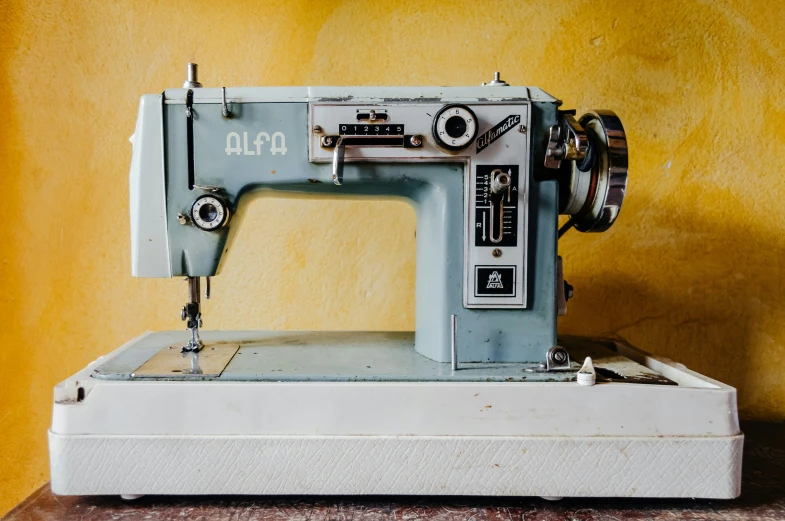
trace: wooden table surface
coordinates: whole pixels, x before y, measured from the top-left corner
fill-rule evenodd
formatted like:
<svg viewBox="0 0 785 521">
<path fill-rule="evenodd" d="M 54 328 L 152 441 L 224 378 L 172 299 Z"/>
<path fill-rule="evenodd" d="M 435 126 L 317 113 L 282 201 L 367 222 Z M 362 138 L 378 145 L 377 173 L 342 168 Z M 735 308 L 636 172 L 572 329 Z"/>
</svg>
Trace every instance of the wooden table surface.
<svg viewBox="0 0 785 521">
<path fill-rule="evenodd" d="M 731 501 L 710 500 L 572 499 L 551 502 L 538 498 L 394 497 L 254 497 L 242 496 L 186 497 L 148 496 L 127 503 L 118 497 L 69 497 L 53 496 L 47 483 L 5 516 L 4 521 L 72 519 L 83 521 L 106 520 L 138 521 L 191 520 L 263 521 L 270 520 L 380 520 L 395 519 L 406 520 L 425 519 L 448 520 L 549 520 L 572 521 L 615 520 L 785 520 L 785 424 L 744 423 L 743 428 L 746 436 L 743 469 L 742 497 Z"/>
</svg>

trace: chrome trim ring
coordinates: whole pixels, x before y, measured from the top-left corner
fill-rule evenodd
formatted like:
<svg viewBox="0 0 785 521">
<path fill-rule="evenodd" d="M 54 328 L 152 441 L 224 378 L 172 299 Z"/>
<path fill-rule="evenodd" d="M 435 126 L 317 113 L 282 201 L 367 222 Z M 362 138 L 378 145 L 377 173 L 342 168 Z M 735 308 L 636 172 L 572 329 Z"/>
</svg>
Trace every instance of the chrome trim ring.
<svg viewBox="0 0 785 521">
<path fill-rule="evenodd" d="M 460 151 L 470 146 L 477 136 L 478 131 L 477 118 L 473 111 L 468 106 L 457 104 L 450 104 L 441 108 L 434 117 L 432 127 L 432 134 L 438 145 L 442 148 L 452 151 Z M 446 128 L 448 119 L 452 119 L 453 116 L 462 119 L 466 127 L 462 135 L 454 137 L 449 135 Z"/>
</svg>

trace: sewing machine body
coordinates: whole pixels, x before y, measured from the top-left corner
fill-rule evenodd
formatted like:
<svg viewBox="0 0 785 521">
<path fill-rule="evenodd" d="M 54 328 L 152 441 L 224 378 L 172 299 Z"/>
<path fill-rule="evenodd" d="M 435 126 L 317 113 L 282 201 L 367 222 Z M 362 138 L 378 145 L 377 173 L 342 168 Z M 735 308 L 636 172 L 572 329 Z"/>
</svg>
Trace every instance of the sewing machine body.
<svg viewBox="0 0 785 521">
<path fill-rule="evenodd" d="M 49 435 L 53 491 L 59 494 L 432 494 L 731 498 L 739 494 L 743 436 L 739 430 L 734 389 L 617 341 L 556 338 L 556 322 L 569 296 L 556 246 L 559 213 L 572 216 L 562 230 L 603 231 L 616 220 L 626 185 L 626 139 L 615 114 L 599 111 L 577 119 L 559 109 L 560 101 L 535 88 L 509 87 L 496 77 L 487 87 L 263 88 L 203 89 L 190 77 L 186 88 L 143 97 L 135 135 L 131 174 L 132 270 L 139 277 L 187 277 L 190 297 L 181 314 L 190 332 L 145 333 L 56 386 L 53 422 Z M 200 278 L 214 276 L 240 222 L 236 210 L 264 189 L 334 197 L 394 197 L 408 199 L 417 211 L 416 332 L 201 332 Z"/>
<path fill-rule="evenodd" d="M 178 222 L 178 214 L 187 214 L 196 197 L 211 192 L 197 187 L 220 187 L 230 207 L 238 207 L 253 191 L 274 190 L 334 196 L 400 197 L 412 202 L 417 211 L 416 350 L 439 362 L 450 362 L 450 316 L 457 315 L 458 359 L 466 361 L 544 361 L 546 351 L 556 344 L 556 237 L 558 198 L 556 181 L 532 182 L 531 176 L 542 167 L 542 146 L 538 162 L 530 152 L 531 136 L 547 136 L 547 129 L 556 122 L 557 100 L 535 89 L 510 87 L 503 89 L 445 87 L 441 88 L 255 88 L 226 90 L 233 117 L 222 117 L 221 89 L 193 90 L 192 157 L 189 153 L 185 88 L 143 97 L 136 135 L 143 138 L 135 147 L 131 179 L 134 275 L 159 277 L 216 275 L 230 232 L 243 224 L 237 222 L 212 233 Z M 331 168 L 334 150 L 320 146 L 320 139 L 327 133 L 338 135 L 342 127 L 403 127 L 406 135 L 430 136 L 434 117 L 444 106 L 470 103 L 483 132 L 513 117 L 514 123 L 490 145 L 477 152 L 476 145 L 455 153 L 439 149 L 432 139 L 424 139 L 421 148 L 367 146 L 347 148 L 345 172 L 340 186 L 333 183 Z M 515 227 L 500 242 L 501 257 L 494 257 L 487 214 L 483 229 L 483 177 L 496 167 L 514 171 L 510 225 Z M 373 110 L 390 118 L 385 124 L 358 122 L 357 115 Z M 488 289 L 487 272 L 502 274 L 502 290 Z M 320 133 L 308 132 L 316 125 L 325 129 Z M 161 130 L 166 146 L 165 158 L 160 139 Z M 374 233 L 374 223 L 368 223 L 368 234 Z M 189 157 L 193 179 L 189 182 Z"/>
</svg>

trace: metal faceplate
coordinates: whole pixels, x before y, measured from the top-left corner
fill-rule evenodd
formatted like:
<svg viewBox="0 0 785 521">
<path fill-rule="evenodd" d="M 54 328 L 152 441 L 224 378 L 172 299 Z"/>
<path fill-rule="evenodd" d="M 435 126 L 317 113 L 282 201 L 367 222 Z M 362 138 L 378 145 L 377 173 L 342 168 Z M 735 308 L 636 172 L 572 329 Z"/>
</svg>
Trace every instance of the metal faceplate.
<svg viewBox="0 0 785 521">
<path fill-rule="evenodd" d="M 530 155 L 529 135 L 531 106 L 527 100 L 502 102 L 473 102 L 455 105 L 455 112 L 462 117 L 476 116 L 476 121 L 469 121 L 466 128 L 471 129 L 476 125 L 476 138 L 463 150 L 453 151 L 440 147 L 432 132 L 443 133 L 444 125 L 434 119 L 450 117 L 450 111 L 444 111 L 445 103 L 419 102 L 399 102 L 362 104 L 350 102 L 313 102 L 309 104 L 310 129 L 309 158 L 311 162 L 326 163 L 335 161 L 334 146 L 326 146 L 325 139 L 332 145 L 338 137 L 349 138 L 343 153 L 343 162 L 453 162 L 463 164 L 464 216 L 463 304 L 466 308 L 519 309 L 527 307 L 527 243 L 529 211 Z M 512 178 L 509 187 L 499 195 L 491 197 L 493 179 L 501 172 Z M 421 139 L 421 145 L 414 147 L 408 146 L 413 137 Z M 391 136 L 400 136 L 405 143 L 397 146 Z"/>
</svg>

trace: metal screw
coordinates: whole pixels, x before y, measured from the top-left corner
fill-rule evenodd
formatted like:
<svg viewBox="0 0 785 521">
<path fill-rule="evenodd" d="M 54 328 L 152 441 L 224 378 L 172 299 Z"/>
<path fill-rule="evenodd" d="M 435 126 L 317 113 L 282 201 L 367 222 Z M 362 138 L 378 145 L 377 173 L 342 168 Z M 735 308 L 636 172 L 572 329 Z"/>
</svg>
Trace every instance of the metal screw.
<svg viewBox="0 0 785 521">
<path fill-rule="evenodd" d="M 564 350 L 560 349 L 558 350 L 554 350 L 553 355 L 552 353 L 553 359 L 554 361 L 561 364 L 566 362 L 567 358 L 566 353 Z"/>
<path fill-rule="evenodd" d="M 492 252 L 493 257 L 497 257 L 495 258 L 501 257 L 502 253 L 502 252 L 499 248 L 495 248 Z"/>
<path fill-rule="evenodd" d="M 419 135 L 414 135 L 410 137 L 410 144 L 415 147 L 418 147 L 422 145 L 422 137 Z"/>
<path fill-rule="evenodd" d="M 188 222 L 188 218 L 185 214 L 181 213 L 178 213 L 177 217 L 178 221 L 181 225 L 186 225 Z"/>
<path fill-rule="evenodd" d="M 332 137 L 328 136 L 324 136 L 321 140 L 322 146 L 328 147 L 332 146 L 333 142 L 333 141 Z"/>
<path fill-rule="evenodd" d="M 519 125 L 518 130 L 521 133 L 525 134 L 527 130 L 525 125 Z"/>
<path fill-rule="evenodd" d="M 316 124 L 313 128 L 313 132 L 317 134 L 321 133 L 323 130 L 321 126 L 317 125 Z"/>
</svg>

